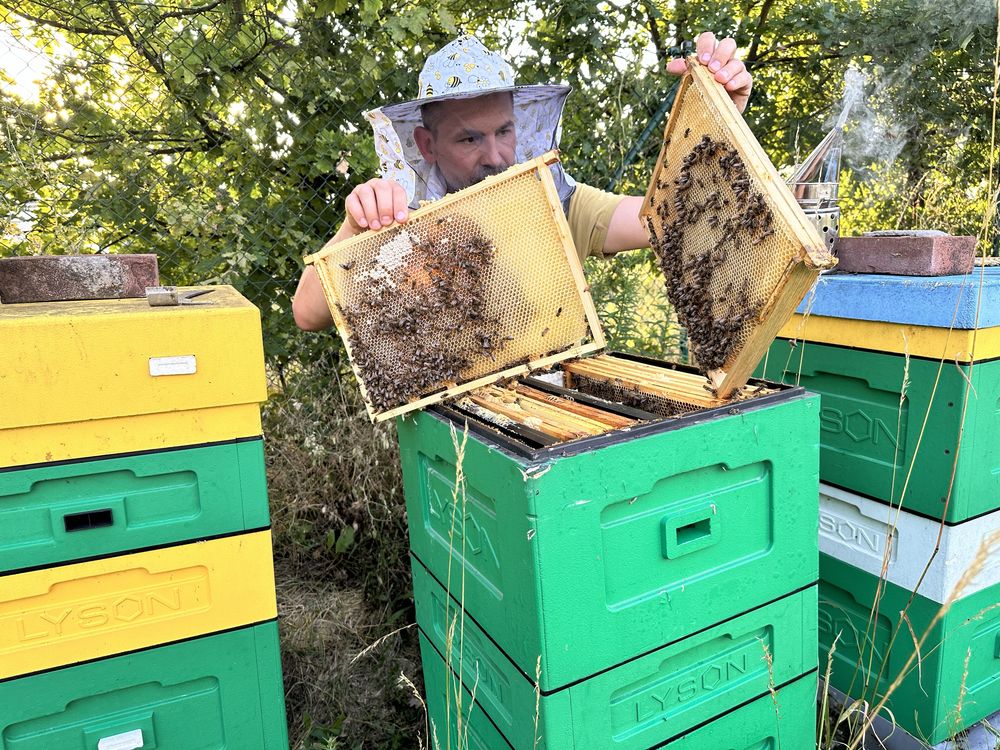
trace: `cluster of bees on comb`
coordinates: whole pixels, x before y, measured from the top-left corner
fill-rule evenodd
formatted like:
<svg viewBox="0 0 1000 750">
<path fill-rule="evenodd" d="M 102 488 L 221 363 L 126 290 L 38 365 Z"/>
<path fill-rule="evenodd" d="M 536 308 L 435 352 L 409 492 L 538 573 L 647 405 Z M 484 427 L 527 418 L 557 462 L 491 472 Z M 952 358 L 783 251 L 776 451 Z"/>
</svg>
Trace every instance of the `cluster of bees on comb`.
<svg viewBox="0 0 1000 750">
<path fill-rule="evenodd" d="M 667 281 L 666 290 L 681 323 L 687 328 L 692 351 L 700 368 L 705 371 L 721 368 L 735 349 L 740 331 L 757 317 L 762 303 L 750 298 L 750 279 L 747 273 L 751 253 L 763 250 L 761 246 L 774 232 L 773 215 L 762 194 L 753 187 L 747 168 L 737 151 L 725 142 L 717 141 L 705 134 L 695 143 L 683 159 L 677 177 L 671 181 L 658 179 L 650 204 L 654 214 L 646 219 L 653 248 Z M 689 127 L 679 137 L 686 139 L 691 135 Z"/>
<path fill-rule="evenodd" d="M 383 236 L 397 245 L 396 258 L 385 259 L 386 242 L 380 255 L 365 263 L 343 262 L 340 268 L 355 274 L 355 300 L 339 309 L 350 330 L 349 345 L 353 362 L 360 373 L 370 405 L 379 412 L 400 406 L 422 395 L 459 382 L 462 374 L 480 355 L 494 358 L 512 338 L 500 335 L 500 319 L 487 313 L 486 295 L 495 254 L 493 242 L 457 217 L 428 219 Z"/>
<path fill-rule="evenodd" d="M 619 379 L 608 381 L 595 380 L 578 374 L 574 374 L 574 386 L 579 391 L 611 402 L 624 404 L 654 414 L 674 417 L 687 412 L 696 410 L 698 406 L 680 401 L 668 400 L 627 385 Z"/>
</svg>

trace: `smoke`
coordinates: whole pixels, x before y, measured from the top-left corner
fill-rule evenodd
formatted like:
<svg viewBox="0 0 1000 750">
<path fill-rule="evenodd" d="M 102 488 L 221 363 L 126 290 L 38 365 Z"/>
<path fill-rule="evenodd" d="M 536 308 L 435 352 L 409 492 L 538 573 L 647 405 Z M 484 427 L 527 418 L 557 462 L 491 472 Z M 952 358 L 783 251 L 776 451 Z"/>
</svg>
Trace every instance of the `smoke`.
<svg viewBox="0 0 1000 750">
<path fill-rule="evenodd" d="M 953 0 L 945 6 L 938 0 L 921 0 L 922 9 L 926 16 L 932 18 L 943 19 L 949 36 L 954 42 L 956 47 L 967 41 L 976 30 L 984 26 L 995 27 L 997 10 L 995 0 Z"/>
<path fill-rule="evenodd" d="M 869 41 L 873 62 L 864 67 L 853 61 L 846 70 L 841 102 L 826 123 L 829 128 L 844 126 L 844 162 L 857 169 L 864 169 L 878 164 L 891 165 L 897 160 L 911 138 L 917 137 L 927 126 L 928 113 L 921 108 L 920 67 L 931 63 L 930 56 L 939 48 L 964 49 L 977 33 L 985 28 L 991 38 L 996 22 L 996 0 L 952 0 L 944 14 L 939 0 L 903 0 L 903 3 L 886 3 L 886 13 L 900 14 L 904 8 L 911 18 L 911 23 L 900 31 L 899 39 L 888 45 L 884 36 L 873 36 Z M 960 141 L 961 133 L 955 132 L 956 141 Z"/>
<path fill-rule="evenodd" d="M 887 75 L 881 66 L 866 72 L 852 62 L 845 74 L 843 93 L 840 106 L 827 122 L 828 127 L 844 127 L 844 161 L 854 167 L 861 167 L 876 162 L 893 164 L 906 145 L 909 131 L 917 124 L 914 113 L 902 114 L 895 103 L 894 84 L 902 72 L 898 70 Z"/>
</svg>

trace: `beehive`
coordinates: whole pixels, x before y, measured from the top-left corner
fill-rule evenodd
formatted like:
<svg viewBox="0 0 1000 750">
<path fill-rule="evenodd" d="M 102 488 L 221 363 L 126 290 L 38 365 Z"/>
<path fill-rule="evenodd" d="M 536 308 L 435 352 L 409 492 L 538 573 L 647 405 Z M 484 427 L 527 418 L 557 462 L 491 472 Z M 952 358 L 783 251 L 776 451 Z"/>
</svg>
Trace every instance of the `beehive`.
<svg viewBox="0 0 1000 750">
<path fill-rule="evenodd" d="M 540 656 L 540 688 L 547 693 L 621 664 L 641 654 L 813 584 L 817 578 L 818 400 L 798 389 L 782 388 L 778 393 L 671 418 L 658 418 L 610 433 L 563 441 L 533 442 L 534 434 L 469 416 L 460 405 L 442 405 L 399 419 L 397 425 L 412 555 L 440 581 L 449 582 L 468 613 L 524 674 L 534 674 Z M 452 435 L 465 429 L 470 433 L 460 460 Z"/>
<path fill-rule="evenodd" d="M 817 591 L 814 585 L 640 654 L 627 662 L 567 685 L 549 688 L 536 684 L 537 674 L 525 674 L 417 561 L 413 565 L 415 599 L 424 659 L 437 658 L 450 663 L 452 669 L 474 693 L 476 700 L 514 750 L 589 750 L 593 748 L 635 750 L 658 747 L 742 705 L 768 695 L 769 691 L 815 674 L 818 659 L 815 652 Z M 537 725 L 524 719 L 537 715 Z M 427 681 L 429 691 L 441 689 Z M 455 687 L 449 696 L 455 701 Z"/>
<path fill-rule="evenodd" d="M 517 166 L 413 212 L 408 222 L 379 232 L 367 232 L 305 258 L 316 268 L 331 312 L 348 351 L 372 420 L 378 422 L 502 379 L 602 348 L 604 340 L 548 165 L 556 159 L 554 153 Z"/>
<path fill-rule="evenodd" d="M 267 395 L 258 310 L 231 287 L 203 288 L 198 306 L 152 307 L 142 298 L 0 305 L 0 338 L 6 347 L 0 362 L 0 392 L 9 397 L 0 411 L 0 660 L 0 745 L 26 750 L 161 747 L 287 748 L 277 631 L 272 554 L 259 404 Z"/>
<path fill-rule="evenodd" d="M 261 436 L 260 406 L 267 394 L 259 310 L 232 287 L 220 286 L 201 296 L 199 306 L 152 307 L 142 298 L 0 305 L 0 341 L 4 342 L 0 364 L 0 391 L 4 402 L 0 414 L 0 469 L 219 442 Z"/>
<path fill-rule="evenodd" d="M 666 277 L 666 290 L 682 324 L 687 328 L 692 353 L 710 379 L 719 397 L 725 398 L 743 386 L 782 324 L 786 321 L 822 269 L 833 267 L 836 262 L 819 234 L 800 209 L 726 93 L 703 65 L 692 64 L 681 83 L 665 133 L 663 145 L 640 215 L 649 230 L 651 244 Z"/>
<path fill-rule="evenodd" d="M 91 750 L 111 748 L 238 748 L 242 750 L 275 750 L 288 747 L 286 730 L 277 623 L 273 621 L 228 631 L 0 682 L 0 734 L 5 748 L 24 750 Z"/>
<path fill-rule="evenodd" d="M 763 358 L 757 376 L 800 385 L 822 396 L 820 473 L 823 481 L 886 503 L 900 504 L 908 511 L 954 524 L 1000 509 L 1000 467 L 993 438 L 1000 426 L 1000 275 L 987 273 L 981 291 L 979 276 L 922 278 L 836 274 L 824 277 Z"/>
</svg>

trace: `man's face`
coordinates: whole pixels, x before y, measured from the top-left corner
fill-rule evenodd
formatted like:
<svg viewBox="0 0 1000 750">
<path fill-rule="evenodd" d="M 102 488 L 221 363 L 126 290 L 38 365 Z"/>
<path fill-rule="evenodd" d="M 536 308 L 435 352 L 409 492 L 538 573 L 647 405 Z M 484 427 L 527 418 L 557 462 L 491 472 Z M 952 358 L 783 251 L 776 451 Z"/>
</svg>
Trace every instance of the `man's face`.
<svg viewBox="0 0 1000 750">
<path fill-rule="evenodd" d="M 437 165 L 451 192 L 479 182 L 487 176 L 501 172 L 515 163 L 516 138 L 512 99 L 510 93 L 498 93 L 473 98 L 450 100 L 434 104 L 424 119 L 430 127 L 417 127 L 413 135 L 425 161 Z"/>
</svg>

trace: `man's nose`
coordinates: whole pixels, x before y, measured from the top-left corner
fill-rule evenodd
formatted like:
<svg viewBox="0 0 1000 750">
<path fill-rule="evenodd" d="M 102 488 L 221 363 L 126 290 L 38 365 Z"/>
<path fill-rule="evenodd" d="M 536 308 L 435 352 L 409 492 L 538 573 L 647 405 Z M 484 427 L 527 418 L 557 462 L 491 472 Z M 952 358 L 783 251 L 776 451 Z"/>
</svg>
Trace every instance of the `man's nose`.
<svg viewBox="0 0 1000 750">
<path fill-rule="evenodd" d="M 484 139 L 480 159 L 481 165 L 497 168 L 504 166 L 504 161 L 500 152 L 498 139 L 494 136 L 489 136 Z"/>
</svg>

